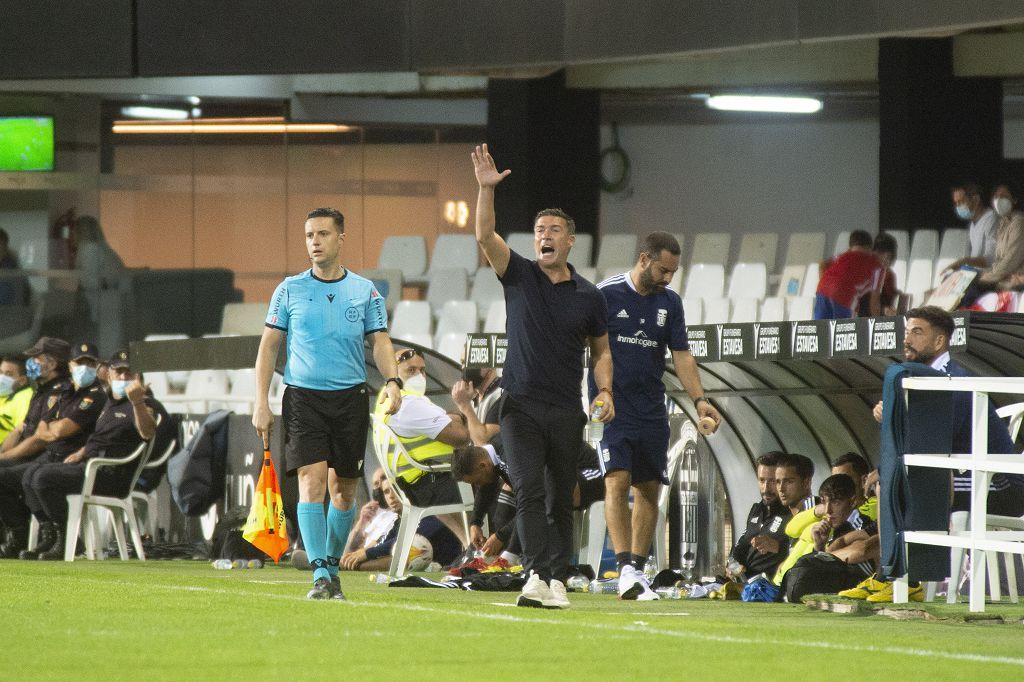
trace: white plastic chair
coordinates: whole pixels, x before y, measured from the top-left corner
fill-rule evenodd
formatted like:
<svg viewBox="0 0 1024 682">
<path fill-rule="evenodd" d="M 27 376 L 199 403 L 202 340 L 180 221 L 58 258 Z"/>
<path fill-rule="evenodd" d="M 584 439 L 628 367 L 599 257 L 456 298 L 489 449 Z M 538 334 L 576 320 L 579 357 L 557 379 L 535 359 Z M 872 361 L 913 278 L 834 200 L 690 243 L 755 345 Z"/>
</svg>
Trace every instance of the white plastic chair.
<svg viewBox="0 0 1024 682">
<path fill-rule="evenodd" d="M 738 262 L 733 268 L 728 289 L 728 297 L 732 299 L 747 298 L 763 299 L 767 296 L 767 268 L 764 262 Z"/>
<path fill-rule="evenodd" d="M 157 534 L 158 515 L 156 513 L 156 507 L 158 499 L 157 490 L 155 489 L 147 493 L 133 489 L 131 493 L 132 499 L 140 504 L 144 512 L 143 518 L 149 534 L 152 538 L 156 538 Z M 177 439 L 170 442 L 163 452 L 154 460 L 145 462 L 144 469 L 155 469 L 163 465 L 175 451 L 177 444 Z"/>
<path fill-rule="evenodd" d="M 377 264 L 377 269 L 396 269 L 401 271 L 405 281 L 421 277 L 425 273 L 427 266 L 427 253 L 425 240 L 422 236 L 414 235 L 400 236 L 394 235 L 387 237 L 382 245 Z"/>
<path fill-rule="evenodd" d="M 1000 556 L 1002 557 L 1007 576 L 1008 594 L 1011 603 L 1019 603 L 1015 566 L 1013 554 L 988 551 L 984 553 L 988 577 L 989 594 L 994 601 L 1001 600 L 1001 587 L 998 566 Z M 952 604 L 957 602 L 959 595 L 959 587 L 963 566 L 964 548 L 955 547 L 951 549 L 951 573 L 947 586 L 947 603 Z M 1024 518 L 990 515 L 986 515 L 986 531 L 1024 531 Z M 950 535 L 969 535 L 970 519 L 970 511 L 956 511 L 951 514 L 950 527 Z"/>
<path fill-rule="evenodd" d="M 466 334 L 476 332 L 477 328 L 477 306 L 475 302 L 467 300 L 449 300 L 444 303 L 441 309 L 435 333 L 435 341 L 450 333 Z M 440 348 L 440 344 L 436 342 L 435 347 Z"/>
<path fill-rule="evenodd" d="M 466 345 L 466 333 L 450 332 L 439 335 L 435 340 L 435 349 L 442 355 L 456 362 L 460 362 Z"/>
<path fill-rule="evenodd" d="M 491 303 L 487 311 L 487 315 L 481 330 L 486 333 L 505 333 L 506 329 L 506 304 L 504 300 L 498 300 Z"/>
<path fill-rule="evenodd" d="M 724 267 L 717 263 L 696 263 L 691 265 L 686 277 L 685 297 L 717 298 L 724 296 L 725 280 Z"/>
<path fill-rule="evenodd" d="M 837 256 L 849 249 L 849 238 L 852 231 L 844 230 L 837 234 L 834 244 L 832 254 L 833 257 Z"/>
<path fill-rule="evenodd" d="M 814 307 L 815 297 L 802 296 L 789 299 L 787 313 L 787 321 L 797 321 L 812 320 Z"/>
<path fill-rule="evenodd" d="M 677 293 L 681 294 L 684 281 L 685 270 L 681 265 L 674 274 L 668 286 L 671 289 Z"/>
<path fill-rule="evenodd" d="M 934 260 L 938 255 L 939 249 L 939 235 L 937 230 L 929 229 L 918 229 L 913 234 L 909 255 L 909 260 L 922 259 Z"/>
<path fill-rule="evenodd" d="M 897 289 L 904 292 L 907 281 L 907 260 L 898 258 L 891 264 L 890 268 L 893 272 L 895 276 Z"/>
<path fill-rule="evenodd" d="M 721 297 L 707 297 L 703 299 L 704 316 L 703 317 L 703 324 L 721 324 L 728 323 L 730 319 L 731 306 L 731 302 L 729 298 Z"/>
<path fill-rule="evenodd" d="M 478 270 L 474 278 L 469 298 L 476 303 L 478 312 L 481 318 L 486 315 L 488 308 L 493 301 L 504 300 L 504 293 L 502 285 L 491 267 L 483 267 Z"/>
<path fill-rule="evenodd" d="M 824 256 L 826 237 L 825 232 L 819 231 L 817 232 L 805 232 L 791 233 L 788 238 L 786 253 L 783 263 L 784 269 L 794 266 L 800 267 L 802 273 L 805 264 L 822 260 Z"/>
<path fill-rule="evenodd" d="M 934 274 L 934 262 L 930 259 L 917 259 L 911 260 L 906 279 L 906 285 L 900 289 L 918 299 L 927 291 L 931 288 Z"/>
<path fill-rule="evenodd" d="M 800 296 L 814 298 L 820 279 L 820 263 L 815 262 L 807 264 L 804 273 L 802 288 Z"/>
<path fill-rule="evenodd" d="M 599 574 L 607 533 L 606 521 L 604 511 L 605 505 L 603 500 L 596 500 L 586 510 L 574 510 L 574 552 L 578 564 L 586 564 L 592 567 L 595 573 Z"/>
<path fill-rule="evenodd" d="M 704 308 L 702 299 L 698 297 L 681 299 L 684 311 L 684 315 L 687 325 L 696 325 L 703 324 L 703 314 Z"/>
<path fill-rule="evenodd" d="M 445 268 L 431 271 L 428 276 L 428 281 L 425 298 L 434 312 L 435 317 L 439 316 L 441 309 L 447 300 L 466 300 L 468 296 L 468 281 L 466 271 L 461 268 Z"/>
<path fill-rule="evenodd" d="M 968 245 L 969 239 L 968 230 L 963 228 L 948 228 L 943 232 L 938 255 L 941 258 L 955 260 L 963 257 L 968 254 Z"/>
<path fill-rule="evenodd" d="M 897 246 L 897 257 L 910 260 L 911 256 L 910 247 L 910 236 L 908 231 L 904 230 L 884 230 L 882 231 L 891 236 L 896 240 Z"/>
<path fill-rule="evenodd" d="M 776 262 L 776 255 L 778 244 L 778 232 L 754 232 L 744 234 L 741 240 L 737 263 L 760 263 L 765 265 L 767 270 L 774 271 Z"/>
<path fill-rule="evenodd" d="M 785 266 L 779 280 L 776 290 L 776 296 L 794 296 L 799 295 L 804 281 L 807 269 L 807 265 L 789 265 Z"/>
<path fill-rule="evenodd" d="M 428 507 L 417 507 L 412 504 L 402 488 L 397 483 L 397 463 L 403 455 L 411 467 L 430 473 L 450 471 L 450 464 L 427 464 L 413 460 L 404 446 L 391 429 L 376 414 L 372 414 L 373 447 L 378 460 L 403 506 L 398 534 L 392 550 L 392 558 L 389 575 L 396 578 L 404 576 L 408 561 L 408 556 L 417 528 L 424 517 L 456 513 L 462 513 L 467 538 L 469 535 L 467 513 L 473 511 L 474 499 L 471 487 L 465 483 L 457 483 L 462 502 Z"/>
<path fill-rule="evenodd" d="M 415 344 L 424 348 L 430 349 L 434 348 L 433 342 L 434 344 L 433 336 L 429 333 L 421 333 L 411 332 L 400 337 L 392 336 L 392 338 L 400 343 L 403 341 L 409 343 Z"/>
<path fill-rule="evenodd" d="M 599 271 L 605 268 L 620 268 L 624 271 L 632 267 L 635 261 L 638 239 L 636 234 L 606 234 L 601 237 L 600 244 L 600 250 L 594 264 Z"/>
<path fill-rule="evenodd" d="M 729 257 L 731 244 L 731 235 L 727 233 L 700 233 L 695 235 L 689 261 L 691 268 L 696 264 L 718 264 L 724 269 Z"/>
<path fill-rule="evenodd" d="M 575 241 L 569 256 L 569 260 L 574 266 L 587 267 L 593 263 L 593 235 L 586 233 L 581 233 L 577 232 L 575 236 Z"/>
<path fill-rule="evenodd" d="M 428 273 L 443 269 L 460 268 L 464 270 L 472 277 L 479 267 L 480 249 L 473 234 L 465 234 L 449 233 L 438 236 L 431 251 Z"/>
<path fill-rule="evenodd" d="M 759 317 L 760 300 L 756 298 L 742 297 L 744 298 L 730 298 L 732 309 L 729 322 L 734 323 L 750 323 L 758 321 Z"/>
<path fill-rule="evenodd" d="M 391 321 L 390 334 L 391 338 L 411 340 L 409 334 L 425 334 L 429 337 L 431 333 L 432 322 L 431 305 L 426 301 L 403 300 L 397 304 Z"/>
<path fill-rule="evenodd" d="M 136 554 L 140 561 L 146 560 L 138 523 L 134 510 L 132 491 L 151 453 L 155 443 L 155 437 L 149 441 L 141 443 L 127 456 L 120 458 L 97 457 L 89 460 L 86 464 L 84 481 L 81 493 L 67 495 L 68 517 L 65 538 L 65 562 L 73 562 L 84 512 L 91 507 L 99 507 L 108 509 L 114 514 L 114 530 L 121 560 L 129 559 L 123 524 L 128 524 Z M 127 497 L 121 498 L 93 494 L 93 490 L 98 473 L 101 468 L 127 464 L 135 461 L 135 469 L 129 485 Z M 92 534 L 87 529 L 86 536 L 87 556 L 94 559 L 96 547 L 89 552 Z M 121 513 L 123 522 L 117 518 L 117 512 Z M 162 419 L 158 416 L 157 425 Z"/>
<path fill-rule="evenodd" d="M 761 304 L 759 321 L 763 322 L 780 322 L 785 321 L 786 298 L 779 296 L 777 297 L 770 297 L 763 300 Z"/>
</svg>

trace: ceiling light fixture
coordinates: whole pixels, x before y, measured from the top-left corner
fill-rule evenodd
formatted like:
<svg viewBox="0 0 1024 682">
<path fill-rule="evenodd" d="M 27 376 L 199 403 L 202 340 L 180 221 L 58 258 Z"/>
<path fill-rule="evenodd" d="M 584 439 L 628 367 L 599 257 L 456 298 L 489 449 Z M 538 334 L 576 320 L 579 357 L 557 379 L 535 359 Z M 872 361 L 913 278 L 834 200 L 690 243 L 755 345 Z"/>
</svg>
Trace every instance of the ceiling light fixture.
<svg viewBox="0 0 1024 682">
<path fill-rule="evenodd" d="M 264 117 L 260 118 L 198 119 L 180 123 L 168 123 L 161 121 L 114 121 L 111 131 L 116 134 L 270 134 L 293 133 L 345 133 L 356 129 L 352 126 L 328 123 L 289 123 L 278 117 Z"/>
<path fill-rule="evenodd" d="M 185 120 L 189 118 L 189 113 L 187 110 L 170 108 L 142 106 L 127 106 L 121 108 L 121 115 L 128 117 L 142 119 L 175 120 Z"/>
<path fill-rule="evenodd" d="M 816 113 L 822 109 L 823 103 L 820 99 L 805 97 L 781 96 L 726 95 L 708 96 L 706 103 L 708 107 L 716 110 L 781 113 L 800 113 L 805 114 Z"/>
</svg>

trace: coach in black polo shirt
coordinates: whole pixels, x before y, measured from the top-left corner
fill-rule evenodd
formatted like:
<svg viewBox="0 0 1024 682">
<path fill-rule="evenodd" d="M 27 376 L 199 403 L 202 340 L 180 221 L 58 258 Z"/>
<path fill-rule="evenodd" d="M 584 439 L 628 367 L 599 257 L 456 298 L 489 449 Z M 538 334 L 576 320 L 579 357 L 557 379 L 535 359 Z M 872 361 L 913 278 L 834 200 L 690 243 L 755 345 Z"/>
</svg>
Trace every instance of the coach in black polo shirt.
<svg viewBox="0 0 1024 682">
<path fill-rule="evenodd" d="M 563 581 L 568 573 L 572 526 L 572 497 L 576 467 L 586 416 L 580 408 L 584 348 L 589 344 L 593 360 L 593 372 L 598 390 L 595 401 L 604 401 L 603 422 L 615 417 L 612 399 L 612 360 L 608 344 L 606 302 L 594 285 L 579 276 L 566 260 L 575 239 L 575 226 L 571 218 L 559 209 L 546 209 L 537 214 L 534 225 L 535 262 L 514 253 L 495 231 L 494 189 L 511 171 L 498 172 L 485 144 L 472 153 L 479 190 L 476 220 L 476 238 L 504 288 L 507 310 L 508 349 L 501 384 L 507 396 L 501 417 L 501 433 L 517 503 L 517 529 L 522 545 L 524 570 L 533 572 L 517 602 L 521 606 L 568 608 Z"/>
</svg>

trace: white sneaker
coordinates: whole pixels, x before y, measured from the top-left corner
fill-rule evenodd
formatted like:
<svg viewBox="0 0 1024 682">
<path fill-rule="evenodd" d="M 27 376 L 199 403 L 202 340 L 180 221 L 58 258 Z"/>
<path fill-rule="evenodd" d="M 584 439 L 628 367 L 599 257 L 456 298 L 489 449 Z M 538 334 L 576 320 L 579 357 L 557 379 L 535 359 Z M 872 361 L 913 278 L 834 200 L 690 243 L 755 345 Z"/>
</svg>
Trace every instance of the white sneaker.
<svg viewBox="0 0 1024 682">
<path fill-rule="evenodd" d="M 517 600 L 516 605 L 522 607 L 545 608 L 559 608 L 554 603 L 554 596 L 549 586 L 535 573 L 531 571 L 530 575 Z"/>
<path fill-rule="evenodd" d="M 641 583 L 644 591 L 635 598 L 639 601 L 650 601 L 659 600 L 660 596 L 652 588 L 646 576 L 638 571 Z"/>
<path fill-rule="evenodd" d="M 618 580 L 618 586 L 619 598 L 622 600 L 636 600 L 644 591 L 643 574 L 636 570 L 634 566 L 627 564 L 621 570 Z"/>
<path fill-rule="evenodd" d="M 570 603 L 567 597 L 566 588 L 562 582 L 556 579 L 552 579 L 549 586 L 552 597 L 550 606 L 555 608 L 566 609 L 570 607 Z"/>
</svg>

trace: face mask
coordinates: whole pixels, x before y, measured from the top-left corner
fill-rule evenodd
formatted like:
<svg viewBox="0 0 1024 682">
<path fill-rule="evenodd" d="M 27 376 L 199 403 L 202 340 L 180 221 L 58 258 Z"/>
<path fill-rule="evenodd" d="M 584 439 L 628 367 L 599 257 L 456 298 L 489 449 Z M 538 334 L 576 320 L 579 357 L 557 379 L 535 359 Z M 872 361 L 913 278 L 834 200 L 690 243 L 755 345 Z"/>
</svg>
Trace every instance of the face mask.
<svg viewBox="0 0 1024 682">
<path fill-rule="evenodd" d="M 95 368 L 82 365 L 76 365 L 71 372 L 74 383 L 80 388 L 89 386 L 95 381 L 97 372 Z"/>
<path fill-rule="evenodd" d="M 408 393 L 414 395 L 425 395 L 427 384 L 425 375 L 421 374 L 417 374 L 404 381 L 404 390 Z"/>
<path fill-rule="evenodd" d="M 6 397 L 13 393 L 15 380 L 7 375 L 0 375 L 0 397 Z"/>
<path fill-rule="evenodd" d="M 967 205 L 963 204 L 958 204 L 955 208 L 956 215 L 962 220 L 968 220 L 972 218 L 973 213 Z"/>
<path fill-rule="evenodd" d="M 42 368 L 37 359 L 35 358 L 29 358 L 26 362 L 26 374 L 30 380 L 34 381 L 39 379 L 42 373 Z"/>
<path fill-rule="evenodd" d="M 116 379 L 111 381 L 110 386 L 111 394 L 114 399 L 119 400 L 124 398 L 126 394 L 126 389 L 129 383 L 129 380 L 118 380 Z"/>
<path fill-rule="evenodd" d="M 993 204 L 993 208 L 998 215 L 1002 217 L 1008 215 L 1012 209 L 1012 202 L 1010 199 L 1003 197 L 994 199 Z"/>
</svg>

